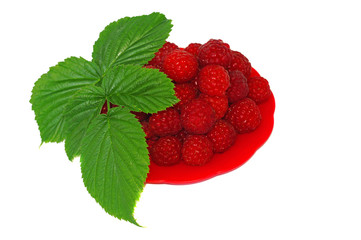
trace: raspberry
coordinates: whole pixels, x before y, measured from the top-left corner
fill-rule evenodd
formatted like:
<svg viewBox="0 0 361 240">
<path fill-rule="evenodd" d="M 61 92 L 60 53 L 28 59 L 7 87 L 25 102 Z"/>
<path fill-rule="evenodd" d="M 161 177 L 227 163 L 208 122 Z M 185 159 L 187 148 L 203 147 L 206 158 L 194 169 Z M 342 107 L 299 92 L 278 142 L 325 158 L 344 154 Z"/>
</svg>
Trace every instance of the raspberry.
<svg viewBox="0 0 361 240">
<path fill-rule="evenodd" d="M 228 44 L 226 45 L 220 40 L 215 40 L 211 39 L 206 43 L 199 48 L 198 55 L 199 60 L 201 67 L 212 64 L 220 65 L 226 68 L 231 64 L 232 56 L 231 51 Z"/>
<path fill-rule="evenodd" d="M 215 122 L 216 118 L 215 113 L 213 109 L 209 104 L 202 100 L 198 99 L 195 99 L 186 105 L 181 109 L 181 120 L 183 128 L 189 133 L 194 134 L 205 134 L 211 129 Z"/>
<path fill-rule="evenodd" d="M 192 43 L 188 45 L 185 49 L 185 51 L 189 52 L 190 53 L 195 56 L 198 56 L 198 51 L 200 47 L 201 46 L 202 46 L 201 44 L 197 43 Z"/>
<path fill-rule="evenodd" d="M 169 77 L 170 78 L 176 82 L 181 83 L 189 81 L 196 76 L 198 69 L 198 62 L 196 58 L 190 53 L 186 51 L 178 49 L 173 51 L 166 56 L 163 63 L 163 70 Z"/>
<path fill-rule="evenodd" d="M 218 39 L 211 39 L 207 42 L 210 43 L 216 43 L 221 44 L 228 48 L 229 50 L 230 48 L 230 47 L 228 43 L 224 43 L 222 40 Z"/>
<path fill-rule="evenodd" d="M 106 100 L 102 107 L 101 112 L 101 114 L 107 114 L 108 111 L 107 100 Z M 119 105 L 116 105 L 110 102 L 110 104 L 109 102 L 110 108 L 119 107 Z M 121 107 L 124 108 L 124 107 L 125 106 Z"/>
<path fill-rule="evenodd" d="M 182 158 L 185 164 L 195 166 L 200 166 L 205 164 L 211 160 L 213 155 L 212 144 L 212 143 L 206 136 L 202 135 L 188 135 L 185 139 L 183 145 L 183 147 L 181 152 L 182 154 Z"/>
<path fill-rule="evenodd" d="M 248 96 L 248 97 L 255 101 L 257 104 L 265 101 L 270 97 L 271 93 L 270 87 L 268 82 L 265 78 L 261 77 L 253 77 L 248 80 L 249 91 Z"/>
<path fill-rule="evenodd" d="M 107 106 L 107 102 L 106 100 L 102 107 L 100 114 L 107 114 L 108 110 Z"/>
<path fill-rule="evenodd" d="M 236 51 L 232 51 L 232 59 L 231 64 L 229 68 L 229 70 L 238 70 L 242 72 L 247 79 L 250 76 L 252 67 L 248 59 L 241 53 Z"/>
<path fill-rule="evenodd" d="M 228 122 L 224 120 L 219 120 L 210 131 L 207 135 L 207 136 L 211 141 L 213 144 L 213 150 L 215 153 L 219 153 L 223 152 L 233 145 L 236 139 L 237 134 L 233 126 Z"/>
<path fill-rule="evenodd" d="M 148 148 L 147 146 L 148 150 L 150 150 L 154 144 L 155 144 L 158 139 L 157 139 L 151 138 L 153 139 L 146 139 L 146 142 L 148 146 Z"/>
<path fill-rule="evenodd" d="M 197 83 L 200 91 L 206 94 L 213 96 L 221 96 L 225 95 L 225 93 L 230 84 L 230 78 L 227 71 L 221 66 L 217 65 L 208 65 L 206 66 L 200 70 Z"/>
<path fill-rule="evenodd" d="M 200 75 L 196 75 L 198 76 L 195 76 L 196 77 L 189 82 L 193 85 L 194 88 L 198 90 L 198 77 Z"/>
<path fill-rule="evenodd" d="M 250 132 L 254 130 L 258 127 L 261 122 L 261 115 L 260 111 L 258 107 L 254 101 L 248 98 L 244 98 L 238 102 L 231 105 L 225 117 L 225 119 L 229 121 L 229 123 L 231 123 L 238 133 L 243 133 Z"/>
<path fill-rule="evenodd" d="M 150 139 L 154 137 L 154 133 L 152 131 L 149 127 L 149 123 L 146 121 L 142 121 L 141 123 L 143 131 L 144 131 L 146 135 L 146 139 Z"/>
<path fill-rule="evenodd" d="M 155 135 L 160 136 L 172 135 L 176 134 L 182 129 L 181 124 L 179 113 L 173 108 L 168 108 L 168 109 L 158 112 L 152 115 L 149 119 L 149 127 L 150 129 Z"/>
<path fill-rule="evenodd" d="M 167 42 L 155 53 L 155 57 L 152 60 L 148 62 L 148 65 L 152 65 L 162 70 L 164 58 L 175 49 L 178 49 L 178 47 L 176 44 L 168 42 Z"/>
<path fill-rule="evenodd" d="M 140 122 L 146 120 L 148 118 L 148 114 L 147 114 L 143 112 L 137 112 L 131 111 L 131 113 L 135 115 L 135 116 Z"/>
<path fill-rule="evenodd" d="M 237 70 L 233 71 L 229 71 L 230 81 L 230 86 L 227 91 L 226 95 L 228 96 L 228 100 L 231 104 L 232 103 L 236 102 L 244 98 L 248 95 L 249 90 L 247 82 L 247 78 L 243 75 L 241 71 Z"/>
<path fill-rule="evenodd" d="M 146 142 L 148 146 L 147 148 L 149 153 L 150 151 L 150 150 L 154 144 L 155 144 L 157 140 L 151 139 L 146 139 Z M 151 156 L 152 155 L 148 154 L 150 159 L 151 161 Z"/>
<path fill-rule="evenodd" d="M 175 136 L 182 142 L 184 142 L 184 140 L 188 134 L 187 133 L 187 132 L 183 130 L 181 131 L 177 134 Z"/>
<path fill-rule="evenodd" d="M 119 105 L 114 104 L 110 102 L 110 108 L 119 107 Z"/>
<path fill-rule="evenodd" d="M 228 100 L 226 96 L 211 96 L 202 93 L 201 95 L 200 93 L 199 99 L 200 99 L 207 102 L 214 110 L 215 111 L 216 117 L 217 120 L 223 118 L 228 109 Z"/>
<path fill-rule="evenodd" d="M 174 136 L 164 136 L 166 137 L 162 137 L 155 142 L 150 149 L 150 156 L 152 161 L 161 166 L 168 166 L 173 165 L 177 163 L 181 160 L 181 151 L 182 145 L 179 139 Z"/>
<path fill-rule="evenodd" d="M 197 94 L 197 90 L 192 83 L 184 83 L 178 84 L 176 83 L 174 88 L 175 94 L 180 101 L 174 106 L 176 109 L 180 110 L 185 104 L 189 103 L 192 99 L 196 98 Z"/>
<path fill-rule="evenodd" d="M 154 69 L 158 69 L 158 67 L 148 64 L 146 65 L 144 65 L 143 68 Z"/>
</svg>

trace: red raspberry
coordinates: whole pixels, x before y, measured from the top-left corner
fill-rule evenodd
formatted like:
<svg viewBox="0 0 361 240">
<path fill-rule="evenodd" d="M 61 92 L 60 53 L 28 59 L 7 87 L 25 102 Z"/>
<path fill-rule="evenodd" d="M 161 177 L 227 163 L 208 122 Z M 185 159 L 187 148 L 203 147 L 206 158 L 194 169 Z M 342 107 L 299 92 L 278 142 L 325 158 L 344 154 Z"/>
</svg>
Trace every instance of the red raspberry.
<svg viewBox="0 0 361 240">
<path fill-rule="evenodd" d="M 194 134 L 204 134 L 208 132 L 212 127 L 215 123 L 216 119 L 215 113 L 213 109 L 209 104 L 202 100 L 199 99 L 195 99 L 186 105 L 181 109 L 181 120 L 183 128 L 189 133 Z"/>
<path fill-rule="evenodd" d="M 216 65 L 208 65 L 206 66 L 200 70 L 197 83 L 198 83 L 199 90 L 204 93 L 213 96 L 223 96 L 228 88 L 230 84 L 230 78 L 228 73 L 222 66 Z"/>
<path fill-rule="evenodd" d="M 148 65 L 152 65 L 162 70 L 164 58 L 175 49 L 178 49 L 178 47 L 176 44 L 168 42 L 167 42 L 155 53 L 155 57 L 152 60 L 148 62 Z"/>
<path fill-rule="evenodd" d="M 105 103 L 103 105 L 101 110 L 101 114 L 107 114 L 108 110 L 107 101 L 105 101 Z M 110 101 L 110 108 L 117 107 L 118 107 L 118 105 L 112 104 Z M 121 107 L 124 108 L 124 107 L 125 106 Z"/>
<path fill-rule="evenodd" d="M 153 139 L 146 139 L 146 142 L 148 146 L 148 148 L 147 146 L 148 150 L 150 150 L 154 144 L 155 144 L 158 139 L 157 139 L 151 138 Z"/>
<path fill-rule="evenodd" d="M 107 106 L 107 102 L 106 100 L 102 107 L 100 114 L 107 114 L 108 110 Z"/>
<path fill-rule="evenodd" d="M 213 144 L 213 150 L 215 153 L 219 153 L 223 152 L 233 145 L 236 139 L 237 134 L 233 126 L 228 122 L 222 119 L 217 122 L 207 135 L 207 136 L 211 141 Z"/>
<path fill-rule="evenodd" d="M 232 103 L 236 102 L 244 98 L 248 95 L 249 90 L 247 82 L 247 78 L 243 75 L 241 71 L 236 70 L 234 71 L 229 71 L 230 81 L 230 86 L 227 91 L 226 95 L 228 96 L 228 100 L 231 104 Z"/>
<path fill-rule="evenodd" d="M 119 107 L 119 105 L 114 104 L 110 102 L 110 108 Z"/>
<path fill-rule="evenodd" d="M 185 139 L 183 144 L 182 153 L 182 158 L 185 163 L 185 164 L 195 166 L 200 166 L 205 164 L 211 160 L 213 155 L 212 144 L 212 143 L 206 136 L 202 135 L 188 135 Z"/>
<path fill-rule="evenodd" d="M 247 79 L 250 76 L 252 67 L 248 59 L 241 53 L 236 51 L 232 51 L 232 59 L 231 64 L 229 68 L 229 70 L 238 70 L 242 72 Z"/>
<path fill-rule="evenodd" d="M 175 50 L 167 55 L 164 60 L 163 65 L 163 70 L 168 76 L 170 78 L 176 82 L 181 83 L 183 83 L 189 81 L 196 76 L 196 75 L 198 71 L 198 62 L 196 58 L 190 53 L 186 51 L 178 49 L 179 50 Z"/>
<path fill-rule="evenodd" d="M 151 115 L 149 119 L 149 127 L 152 132 L 156 135 L 159 136 L 174 135 L 176 134 L 182 129 L 181 124 L 179 113 L 173 108 L 168 108 L 168 109 L 161 111 Z"/>
<path fill-rule="evenodd" d="M 148 118 L 148 114 L 147 114 L 143 112 L 137 112 L 131 111 L 131 113 L 135 115 L 135 116 L 140 122 L 146 120 Z"/>
<path fill-rule="evenodd" d="M 198 90 L 198 77 L 200 75 L 196 75 L 198 76 L 195 76 L 195 78 L 190 81 L 192 82 L 190 82 L 193 86 L 194 88 Z"/>
<path fill-rule="evenodd" d="M 195 56 L 198 56 L 198 51 L 200 47 L 201 45 L 202 47 L 202 44 L 196 43 L 192 43 L 188 45 L 185 49 L 185 51 L 189 52 L 190 53 Z"/>
<path fill-rule="evenodd" d="M 215 112 L 217 120 L 223 118 L 228 109 L 228 98 L 225 96 L 211 96 L 202 93 L 201 95 L 200 93 L 199 99 L 206 101 L 209 105 L 211 105 Z"/>
<path fill-rule="evenodd" d="M 220 39 L 211 39 L 207 42 L 210 43 L 216 43 L 221 44 L 228 48 L 229 50 L 230 48 L 229 44 L 224 42 Z"/>
<path fill-rule="evenodd" d="M 185 130 L 180 131 L 178 134 L 174 135 L 182 142 L 184 142 L 184 140 L 188 134 Z"/>
<path fill-rule="evenodd" d="M 196 98 L 197 94 L 197 90 L 192 83 L 184 83 L 178 84 L 176 83 L 174 88 L 175 94 L 180 101 L 174 106 L 176 109 L 180 110 L 185 104 L 189 103 L 192 99 Z"/>
<path fill-rule="evenodd" d="M 143 68 L 152 69 L 158 69 L 158 67 L 148 64 L 146 65 L 144 65 Z"/>
<path fill-rule="evenodd" d="M 229 123 L 231 123 L 238 133 L 243 133 L 250 132 L 254 130 L 258 127 L 261 122 L 261 115 L 260 111 L 258 107 L 254 101 L 248 98 L 244 98 L 236 103 L 232 104 L 229 109 L 225 117 L 225 119 L 229 121 Z"/>
<path fill-rule="evenodd" d="M 148 153 L 150 160 L 151 160 L 150 150 L 154 144 L 155 144 L 157 140 L 153 139 L 146 139 L 146 144 L 147 142 L 148 148 L 147 146 L 148 151 L 149 155 Z"/>
<path fill-rule="evenodd" d="M 231 51 L 228 44 L 226 46 L 222 41 L 218 40 L 214 40 L 212 39 L 200 47 L 198 53 L 198 57 L 201 67 L 212 64 L 220 65 L 226 68 L 231 64 L 232 56 Z"/>
<path fill-rule="evenodd" d="M 144 131 L 146 135 L 146 139 L 150 139 L 154 137 L 154 133 L 152 131 L 149 127 L 149 123 L 146 121 L 142 121 L 141 123 L 143 131 Z"/>
<path fill-rule="evenodd" d="M 177 163 L 181 160 L 181 152 L 182 144 L 179 139 L 174 136 L 164 136 L 166 137 L 162 137 L 156 141 L 150 149 L 150 156 L 152 161 L 161 166 L 168 166 L 173 165 Z"/>
<path fill-rule="evenodd" d="M 261 77 L 253 77 L 248 80 L 249 92 L 248 97 L 255 101 L 257 104 L 265 101 L 270 97 L 271 93 L 270 87 L 268 82 L 265 78 Z"/>
</svg>

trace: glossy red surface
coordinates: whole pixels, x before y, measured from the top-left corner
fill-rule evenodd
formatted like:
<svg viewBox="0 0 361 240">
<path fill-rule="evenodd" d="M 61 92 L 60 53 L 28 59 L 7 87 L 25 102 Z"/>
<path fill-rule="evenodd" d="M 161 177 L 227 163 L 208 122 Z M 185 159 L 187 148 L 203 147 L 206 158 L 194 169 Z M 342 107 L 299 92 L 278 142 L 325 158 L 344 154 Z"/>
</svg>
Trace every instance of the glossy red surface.
<svg viewBox="0 0 361 240">
<path fill-rule="evenodd" d="M 188 166 L 182 163 L 168 167 L 159 166 L 151 162 L 150 166 L 150 170 L 147 178 L 146 183 L 151 184 L 191 184 L 203 181 L 231 171 L 241 166 L 250 159 L 255 152 L 267 141 L 273 129 L 274 121 L 275 100 L 273 94 L 267 101 L 259 105 L 262 116 L 262 121 L 259 127 L 254 132 L 243 134 L 239 134 L 235 143 L 232 147 L 225 152 L 220 154 L 215 154 L 212 160 L 204 166 Z M 259 76 L 256 70 L 252 69 L 251 76 Z"/>
</svg>

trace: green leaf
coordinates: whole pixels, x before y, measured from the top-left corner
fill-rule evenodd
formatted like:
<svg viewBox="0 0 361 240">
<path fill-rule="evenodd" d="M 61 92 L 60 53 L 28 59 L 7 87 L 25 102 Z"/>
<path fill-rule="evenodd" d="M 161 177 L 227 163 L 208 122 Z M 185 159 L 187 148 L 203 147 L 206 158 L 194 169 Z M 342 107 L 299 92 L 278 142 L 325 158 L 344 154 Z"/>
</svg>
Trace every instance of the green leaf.
<svg viewBox="0 0 361 240">
<path fill-rule="evenodd" d="M 100 78 L 100 70 L 97 65 L 82 58 L 71 57 L 53 67 L 36 82 L 32 92 L 32 94 L 30 102 L 35 113 L 35 118 L 38 124 L 42 141 L 43 142 L 60 142 L 64 140 L 65 134 L 64 128 L 65 116 L 65 108 L 68 102 L 77 91 L 86 86 L 98 82 Z"/>
<path fill-rule="evenodd" d="M 171 30 L 172 26 L 171 21 L 166 18 L 163 14 L 157 13 L 151 13 L 153 14 L 134 17 L 125 17 L 108 25 L 100 34 L 99 38 L 95 43 L 93 49 L 93 61 L 99 65 L 103 73 L 108 69 L 114 66 L 124 64 L 144 65 L 145 64 L 154 57 L 154 53 L 163 46 Z"/>
<path fill-rule="evenodd" d="M 84 184 L 91 195 L 109 214 L 118 218 L 126 220 L 139 226 L 133 216 L 134 208 L 142 192 L 148 171 L 149 161 L 147 147 L 145 140 L 145 135 L 141 128 L 140 124 L 133 115 L 124 109 L 117 107 L 109 110 L 108 114 L 99 114 L 90 124 L 82 143 L 81 152 L 81 167 Z"/>
<path fill-rule="evenodd" d="M 65 124 L 66 129 L 65 150 L 67 154 L 69 159 L 71 160 L 75 157 L 80 155 L 80 151 L 81 143 L 84 137 L 88 127 L 90 123 L 96 116 L 100 114 L 103 105 L 106 99 L 104 90 L 102 88 L 94 86 L 88 86 L 77 92 L 70 101 L 66 107 Z"/>
<path fill-rule="evenodd" d="M 130 110 L 152 113 L 165 109 L 178 102 L 173 90 L 174 86 L 169 78 L 157 70 L 140 68 L 153 58 L 156 51 L 163 46 L 172 28 L 171 21 L 165 18 L 164 14 L 156 13 L 131 18 L 126 17 L 108 25 L 100 35 L 93 48 L 92 63 L 82 58 L 71 57 L 53 67 L 35 83 L 30 101 L 39 127 L 42 142 L 62 142 L 65 138 L 65 149 L 70 161 L 76 156 L 80 156 L 82 174 L 84 183 L 88 191 L 95 199 L 110 215 L 126 220 L 139 226 L 134 217 L 134 208 L 143 190 L 149 168 L 149 160 L 145 135 L 140 124 Z M 99 114 L 105 100 L 124 107 L 113 108 L 109 110 L 107 114 Z"/>
<path fill-rule="evenodd" d="M 105 90 L 108 98 L 112 103 L 126 107 L 132 111 L 140 111 L 148 113 L 153 113 L 165 109 L 180 101 L 175 97 L 174 86 L 170 79 L 164 74 L 155 69 L 149 69 L 131 65 L 122 65 L 109 70 L 106 74 L 102 82 L 102 86 Z"/>
</svg>

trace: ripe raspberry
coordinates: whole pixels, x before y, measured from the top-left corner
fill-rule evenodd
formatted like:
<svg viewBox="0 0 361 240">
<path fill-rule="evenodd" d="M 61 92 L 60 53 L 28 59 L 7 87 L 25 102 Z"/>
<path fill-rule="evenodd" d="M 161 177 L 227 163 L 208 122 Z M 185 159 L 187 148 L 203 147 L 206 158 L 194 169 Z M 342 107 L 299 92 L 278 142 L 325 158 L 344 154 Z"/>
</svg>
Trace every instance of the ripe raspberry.
<svg viewBox="0 0 361 240">
<path fill-rule="evenodd" d="M 146 120 L 148 118 L 148 114 L 147 114 L 143 112 L 137 112 L 131 111 L 132 114 L 135 115 L 135 116 L 140 122 Z"/>
<path fill-rule="evenodd" d="M 236 51 L 232 51 L 232 59 L 231 64 L 229 68 L 229 70 L 237 70 L 241 71 L 246 78 L 247 78 L 250 76 L 252 67 L 248 59 L 241 53 Z"/>
<path fill-rule="evenodd" d="M 196 43 L 192 43 L 188 45 L 185 49 L 185 51 L 189 52 L 190 53 L 195 56 L 198 56 L 198 51 L 200 47 L 201 45 L 202 47 L 202 44 Z"/>
<path fill-rule="evenodd" d="M 230 84 L 230 78 L 228 73 L 222 66 L 216 65 L 208 65 L 206 66 L 200 70 L 197 83 L 198 83 L 199 90 L 204 93 L 213 96 L 223 96 L 228 88 Z"/>
<path fill-rule="evenodd" d="M 212 127 L 215 123 L 216 119 L 215 113 L 213 109 L 209 104 L 202 100 L 199 99 L 195 99 L 186 105 L 181 109 L 181 120 L 183 128 L 189 133 L 194 134 L 204 134 L 208 132 Z"/>
<path fill-rule="evenodd" d="M 192 99 L 196 98 L 197 94 L 197 90 L 192 83 L 184 83 L 178 84 L 176 83 L 174 88 L 175 94 L 180 101 L 174 106 L 177 110 L 180 110 L 185 104 L 189 103 Z"/>
<path fill-rule="evenodd" d="M 232 56 L 231 51 L 228 44 L 226 45 L 220 40 L 214 40 L 212 39 L 200 47 L 198 53 L 198 57 L 201 67 L 212 64 L 220 65 L 226 68 L 231 64 Z"/>
<path fill-rule="evenodd" d="M 222 119 L 217 122 L 207 135 L 207 136 L 211 141 L 213 144 L 213 150 L 215 153 L 219 153 L 223 152 L 233 145 L 236 139 L 237 134 L 233 126 L 228 122 Z"/>
<path fill-rule="evenodd" d="M 198 76 L 195 76 L 195 78 L 190 81 L 190 82 L 194 88 L 198 90 L 198 77 L 200 75 L 196 75 Z"/>
<path fill-rule="evenodd" d="M 119 105 L 114 104 L 110 102 L 110 108 L 119 107 Z"/>
<path fill-rule="evenodd" d="M 196 58 L 192 54 L 187 52 L 183 50 L 177 49 L 167 55 L 164 60 L 163 65 L 163 70 L 169 77 L 170 78 L 176 82 L 181 83 L 183 83 L 189 81 L 196 76 L 196 75 L 198 71 L 198 62 Z"/>
<path fill-rule="evenodd" d="M 107 114 L 108 110 L 107 106 L 107 102 L 106 100 L 102 107 L 100 114 Z"/>
<path fill-rule="evenodd" d="M 149 119 L 149 127 L 152 132 L 156 135 L 159 136 L 174 135 L 176 134 L 182 129 L 181 124 L 179 113 L 173 108 L 168 108 L 168 109 L 161 111 L 151 115 Z"/>
<path fill-rule="evenodd" d="M 149 123 L 146 121 L 142 121 L 141 123 L 143 131 L 144 131 L 146 135 L 146 139 L 150 139 L 154 137 L 155 136 L 151 129 L 149 127 Z"/>
<path fill-rule="evenodd" d="M 143 68 L 154 69 L 158 69 L 158 67 L 148 64 L 146 65 L 144 65 Z"/>
<path fill-rule="evenodd" d="M 230 47 L 228 43 L 223 42 L 223 40 L 219 39 L 211 39 L 207 42 L 210 43 L 216 43 L 221 44 L 228 48 L 229 50 L 230 48 Z"/>
<path fill-rule="evenodd" d="M 108 111 L 107 100 L 106 100 L 102 107 L 100 114 L 107 114 Z M 110 102 L 110 104 L 109 102 L 110 108 L 119 107 L 119 105 L 116 105 Z M 124 106 L 121 107 L 124 108 Z"/>
<path fill-rule="evenodd" d="M 150 153 L 151 159 L 154 162 L 158 165 L 163 166 L 168 166 L 173 165 L 177 163 L 181 160 L 181 152 L 182 144 L 179 139 L 174 136 L 164 136 L 166 137 L 162 137 L 156 141 L 150 149 Z"/>
<path fill-rule="evenodd" d="M 225 96 L 211 96 L 202 93 L 201 95 L 200 93 L 199 99 L 206 101 L 214 110 L 216 115 L 216 118 L 217 120 L 223 118 L 228 109 L 228 98 Z"/>
<path fill-rule="evenodd" d="M 229 121 L 229 123 L 231 123 L 238 133 L 243 133 L 250 132 L 254 130 L 258 127 L 261 122 L 261 115 L 260 111 L 258 107 L 254 101 L 248 98 L 244 98 L 238 102 L 231 105 L 225 117 L 225 119 Z"/>
<path fill-rule="evenodd" d="M 233 70 L 235 71 L 229 71 L 230 81 L 230 86 L 227 91 L 226 95 L 228 96 L 228 100 L 231 104 L 232 103 L 236 102 L 244 98 L 248 95 L 249 90 L 247 82 L 247 78 L 243 75 L 241 71 L 237 70 Z"/>
<path fill-rule="evenodd" d="M 261 77 L 253 77 L 248 80 L 249 91 L 248 96 L 248 97 L 255 101 L 257 104 L 265 101 L 270 97 L 271 93 L 270 87 L 268 82 L 265 78 Z"/>
<path fill-rule="evenodd" d="M 188 135 L 185 139 L 183 145 L 183 147 L 181 152 L 182 154 L 182 158 L 185 164 L 195 166 L 200 166 L 205 164 L 211 160 L 213 155 L 212 144 L 212 143 L 206 136 L 202 135 Z"/>
<path fill-rule="evenodd" d="M 151 138 L 153 139 L 146 139 L 146 142 L 148 146 L 147 149 L 148 147 L 148 152 L 156 142 L 158 139 Z"/>
<path fill-rule="evenodd" d="M 175 49 L 178 49 L 178 47 L 176 44 L 168 42 L 167 42 L 155 53 L 155 57 L 152 60 L 148 62 L 148 65 L 152 65 L 162 70 L 164 58 Z"/>
<path fill-rule="evenodd" d="M 146 139 L 146 144 L 147 142 L 148 147 L 147 147 L 149 154 L 148 154 L 151 161 L 151 159 L 150 150 L 154 144 L 155 144 L 157 140 L 153 139 Z"/>
<path fill-rule="evenodd" d="M 184 130 L 180 131 L 178 134 L 174 135 L 183 143 L 185 138 L 186 138 L 187 135 L 188 137 L 188 133 Z"/>
</svg>

